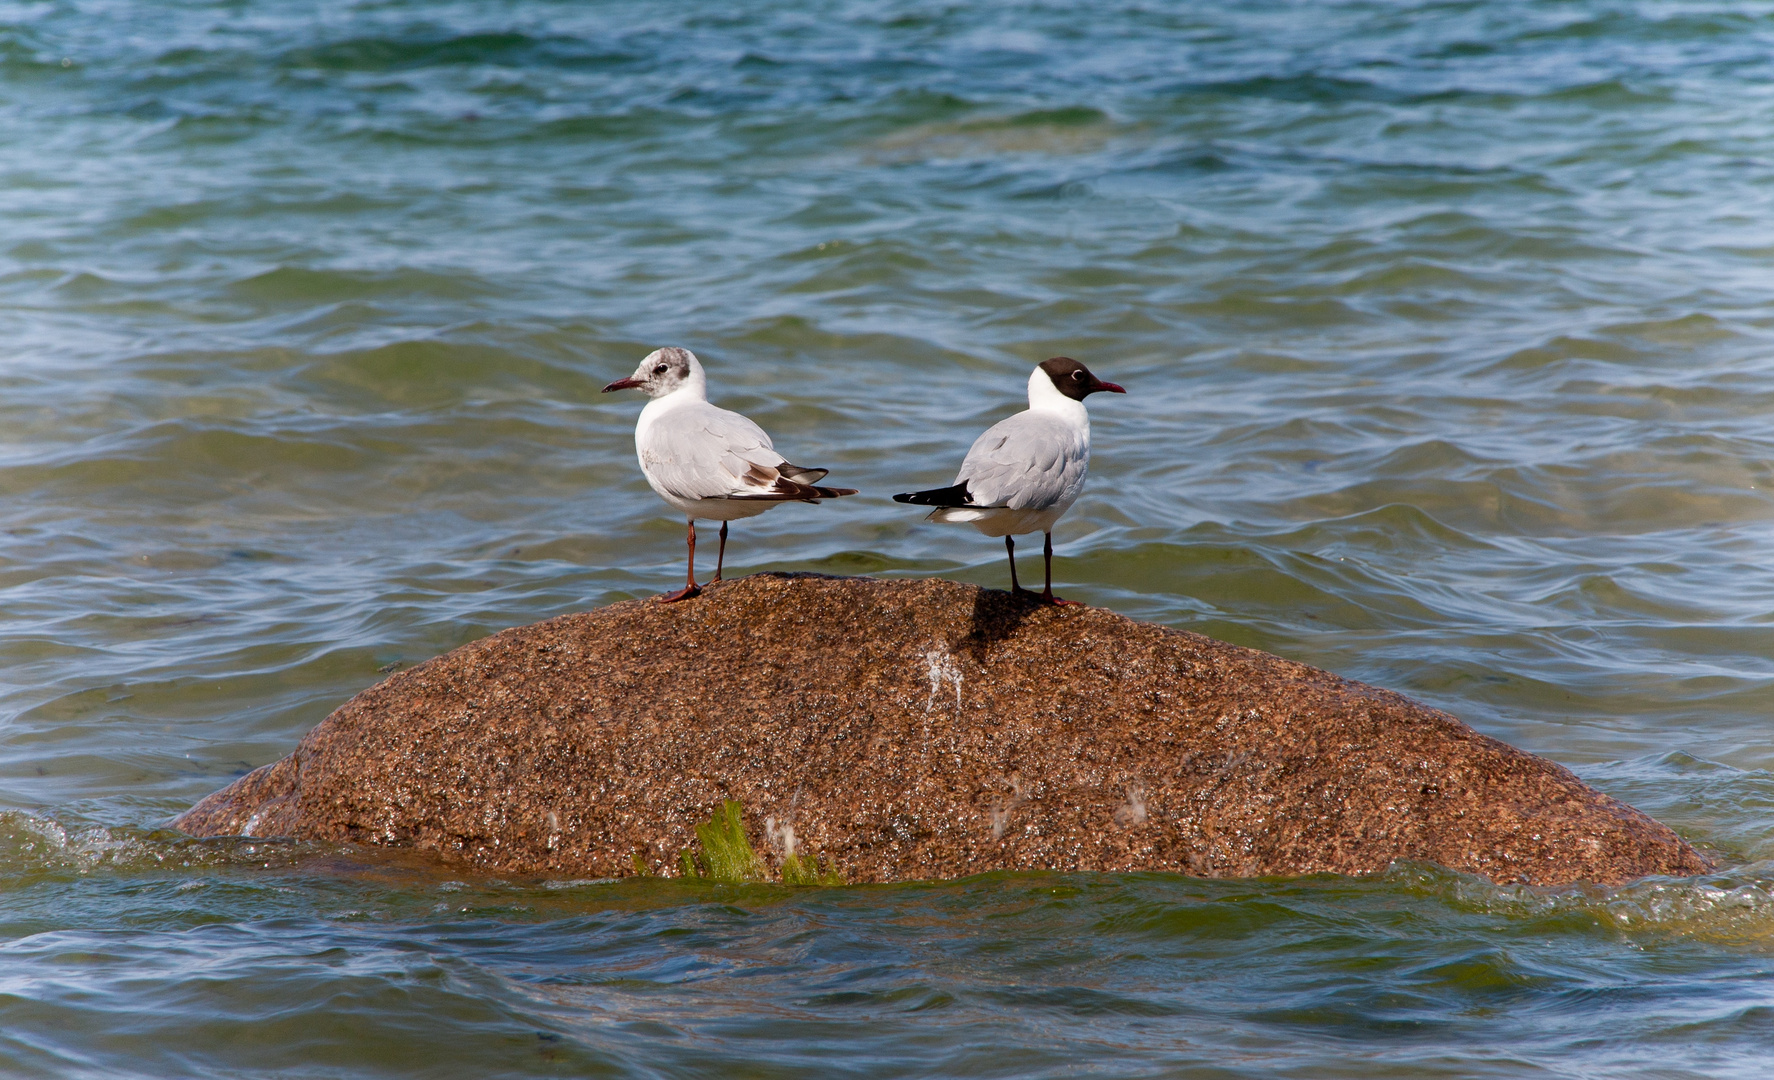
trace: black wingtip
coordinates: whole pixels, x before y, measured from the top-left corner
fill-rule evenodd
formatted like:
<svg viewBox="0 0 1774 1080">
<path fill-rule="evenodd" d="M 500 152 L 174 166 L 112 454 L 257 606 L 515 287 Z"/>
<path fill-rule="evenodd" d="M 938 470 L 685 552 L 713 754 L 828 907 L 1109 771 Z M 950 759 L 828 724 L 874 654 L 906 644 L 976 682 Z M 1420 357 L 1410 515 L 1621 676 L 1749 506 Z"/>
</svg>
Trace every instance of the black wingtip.
<svg viewBox="0 0 1774 1080">
<path fill-rule="evenodd" d="M 965 483 L 945 488 L 909 493 L 896 494 L 892 497 L 895 502 L 942 507 L 957 507 L 973 505 Z"/>
</svg>

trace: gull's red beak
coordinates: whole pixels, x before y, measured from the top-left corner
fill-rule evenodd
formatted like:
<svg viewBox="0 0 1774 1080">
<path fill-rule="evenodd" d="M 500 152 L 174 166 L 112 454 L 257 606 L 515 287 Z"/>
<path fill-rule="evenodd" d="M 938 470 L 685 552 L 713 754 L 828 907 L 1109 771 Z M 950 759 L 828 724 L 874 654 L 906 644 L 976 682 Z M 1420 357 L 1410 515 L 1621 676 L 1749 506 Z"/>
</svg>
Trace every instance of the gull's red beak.
<svg viewBox="0 0 1774 1080">
<path fill-rule="evenodd" d="M 605 386 L 601 392 L 605 393 L 637 387 L 642 385 L 638 380 L 632 377 L 629 377 L 617 380 Z"/>
<path fill-rule="evenodd" d="M 1104 391 L 1125 394 L 1125 389 L 1120 385 L 1099 380 L 1092 389 L 1094 391 Z"/>
</svg>

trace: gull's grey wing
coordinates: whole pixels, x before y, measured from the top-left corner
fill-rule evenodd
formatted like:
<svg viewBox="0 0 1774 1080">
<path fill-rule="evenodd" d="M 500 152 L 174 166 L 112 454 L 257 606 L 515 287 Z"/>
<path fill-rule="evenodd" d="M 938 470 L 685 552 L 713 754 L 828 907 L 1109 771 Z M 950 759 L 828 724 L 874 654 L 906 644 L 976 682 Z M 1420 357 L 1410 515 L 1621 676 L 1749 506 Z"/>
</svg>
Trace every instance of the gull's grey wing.
<svg viewBox="0 0 1774 1080">
<path fill-rule="evenodd" d="M 1076 497 L 1088 467 L 1088 438 L 1061 419 L 1032 411 L 1020 413 L 990 428 L 975 441 L 957 475 L 955 484 L 965 484 L 974 506 L 1043 510 Z"/>
<path fill-rule="evenodd" d="M 770 437 L 756 423 L 741 415 L 703 402 L 673 410 L 651 426 L 639 450 L 644 468 L 669 492 L 683 498 L 757 497 L 771 490 L 778 477 L 776 469 L 785 459 L 774 450 Z"/>
</svg>

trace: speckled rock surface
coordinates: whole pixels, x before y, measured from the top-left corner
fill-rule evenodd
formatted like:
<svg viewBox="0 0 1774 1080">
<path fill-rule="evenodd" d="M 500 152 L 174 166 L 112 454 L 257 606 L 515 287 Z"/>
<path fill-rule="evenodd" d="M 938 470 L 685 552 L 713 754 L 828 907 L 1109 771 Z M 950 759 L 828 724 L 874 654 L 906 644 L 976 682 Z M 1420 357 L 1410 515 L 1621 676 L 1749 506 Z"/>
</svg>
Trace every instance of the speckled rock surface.
<svg viewBox="0 0 1774 1080">
<path fill-rule="evenodd" d="M 410 846 L 494 874 L 595 876 L 631 875 L 636 851 L 654 873 L 675 873 L 675 856 L 725 797 L 742 800 L 757 850 L 778 858 L 789 843 L 833 859 L 852 883 L 929 879 L 1011 868 L 1099 871 L 1162 870 L 1217 877 L 1378 872 L 1396 859 L 1424 860 L 1509 883 L 1619 882 L 1647 875 L 1701 873 L 1708 863 L 1666 826 L 1582 783 L 1563 767 L 1500 743 L 1405 697 L 1262 653 L 1085 607 L 1043 608 L 1003 593 L 949 582 L 762 575 L 713 586 L 700 599 L 668 606 L 641 599 L 502 632 L 390 677 L 341 706 L 291 753 L 204 800 L 176 822 L 191 834 L 280 836 Z"/>
</svg>

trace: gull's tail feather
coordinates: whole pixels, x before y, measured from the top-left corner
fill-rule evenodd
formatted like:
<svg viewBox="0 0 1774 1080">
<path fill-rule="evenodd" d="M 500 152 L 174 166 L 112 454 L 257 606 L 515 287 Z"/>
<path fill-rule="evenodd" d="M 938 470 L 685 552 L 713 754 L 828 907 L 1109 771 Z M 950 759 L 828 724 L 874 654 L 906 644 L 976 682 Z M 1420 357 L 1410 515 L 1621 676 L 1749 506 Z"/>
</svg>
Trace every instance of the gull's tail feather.
<svg viewBox="0 0 1774 1080">
<path fill-rule="evenodd" d="M 857 494 L 859 489 L 841 488 L 795 484 L 784 479 L 771 489 L 766 491 L 735 493 L 723 497 L 731 500 L 792 501 L 803 501 L 816 502 L 823 499 L 836 498 Z"/>
<path fill-rule="evenodd" d="M 794 465 L 785 461 L 776 467 L 779 473 L 797 483 L 810 486 L 816 484 L 829 473 L 829 469 L 819 468 L 808 468 Z"/>
<path fill-rule="evenodd" d="M 971 506 L 971 498 L 964 482 L 950 487 L 892 495 L 893 500 L 897 502 L 946 508 Z"/>
<path fill-rule="evenodd" d="M 988 519 L 994 512 L 994 508 L 952 507 L 937 507 L 926 517 L 928 521 L 951 523 L 956 522 L 971 522 Z"/>
<path fill-rule="evenodd" d="M 790 501 L 814 501 L 857 494 L 859 489 L 816 486 L 799 478 L 805 476 L 816 480 L 824 477 L 829 470 L 800 468 L 786 464 L 776 467 L 752 464 L 743 478 L 757 487 L 753 490 L 730 493 L 725 498 L 736 500 Z"/>
</svg>

